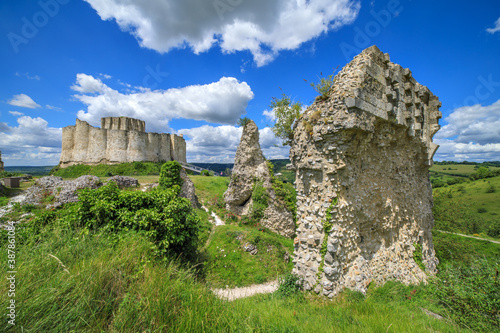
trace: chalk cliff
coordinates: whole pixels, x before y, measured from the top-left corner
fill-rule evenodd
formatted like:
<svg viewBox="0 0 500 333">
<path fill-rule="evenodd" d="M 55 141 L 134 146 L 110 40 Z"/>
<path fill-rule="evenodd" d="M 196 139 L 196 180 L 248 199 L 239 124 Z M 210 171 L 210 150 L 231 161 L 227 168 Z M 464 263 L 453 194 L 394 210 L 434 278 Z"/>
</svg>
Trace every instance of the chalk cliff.
<svg viewBox="0 0 500 333">
<path fill-rule="evenodd" d="M 186 143 L 183 137 L 166 133 L 151 133 L 145 132 L 145 121 L 124 117 L 109 117 L 101 119 L 101 128 L 93 127 L 86 122 L 76 119 L 76 125 L 63 128 L 62 141 L 62 151 L 59 165 L 63 168 L 77 164 L 95 165 L 100 164 L 112 164 L 137 161 L 148 161 L 155 162 L 175 160 L 186 163 Z"/>
</svg>

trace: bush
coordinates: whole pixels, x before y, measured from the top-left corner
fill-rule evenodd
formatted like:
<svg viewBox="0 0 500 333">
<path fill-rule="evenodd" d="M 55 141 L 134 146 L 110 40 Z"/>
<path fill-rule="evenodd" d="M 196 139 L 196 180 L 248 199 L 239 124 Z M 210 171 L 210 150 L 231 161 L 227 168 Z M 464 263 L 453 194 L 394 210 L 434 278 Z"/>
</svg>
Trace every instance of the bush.
<svg viewBox="0 0 500 333">
<path fill-rule="evenodd" d="M 439 279 L 435 280 L 436 294 L 442 304 L 450 310 L 450 314 L 453 320 L 462 325 L 476 331 L 491 331 L 500 328 L 500 282 L 498 279 L 498 268 L 486 260 L 478 260 L 471 265 L 467 266 L 448 266 L 440 272 Z"/>
<path fill-rule="evenodd" d="M 279 286 L 277 291 L 275 292 L 279 295 L 285 297 L 291 296 L 298 293 L 301 289 L 299 282 L 298 284 L 299 278 L 291 273 L 279 278 Z"/>
<path fill-rule="evenodd" d="M 205 176 L 212 176 L 212 175 L 209 170 L 202 170 L 200 174 L 200 175 Z"/>
<path fill-rule="evenodd" d="M 268 201 L 269 195 L 263 185 L 262 181 L 256 181 L 254 184 L 252 195 L 253 204 L 251 213 L 250 215 L 253 222 L 259 222 L 264 216 L 264 212 L 268 206 Z"/>
<path fill-rule="evenodd" d="M 77 213 L 77 220 L 80 226 L 92 231 L 100 230 L 114 232 L 133 230 L 146 234 L 156 247 L 156 254 L 162 256 L 167 254 L 191 256 L 196 250 L 199 221 L 198 216 L 193 213 L 189 200 L 177 197 L 178 186 L 171 188 L 149 192 L 133 191 L 120 191 L 114 181 L 96 190 L 84 189 L 80 191 Z"/>
<path fill-rule="evenodd" d="M 481 207 L 477 209 L 477 212 L 480 213 L 486 213 L 487 211 L 487 209 L 483 207 Z"/>
<path fill-rule="evenodd" d="M 237 126 L 241 127 L 245 127 L 251 120 L 249 118 L 245 117 L 241 118 L 237 121 Z"/>
<path fill-rule="evenodd" d="M 176 161 L 169 161 L 164 164 L 161 168 L 159 182 L 160 187 L 164 189 L 170 188 L 175 185 L 182 186 L 183 181 L 180 176 L 180 172 L 183 167 Z"/>
<path fill-rule="evenodd" d="M 493 184 L 489 184 L 489 185 L 486 190 L 486 193 L 495 193 L 496 191 L 496 189 L 494 185 Z"/>
<path fill-rule="evenodd" d="M 488 229 L 487 234 L 492 237 L 499 238 L 500 238 L 500 221 L 499 223 L 498 221 L 494 223 L 490 225 L 490 226 Z"/>
</svg>

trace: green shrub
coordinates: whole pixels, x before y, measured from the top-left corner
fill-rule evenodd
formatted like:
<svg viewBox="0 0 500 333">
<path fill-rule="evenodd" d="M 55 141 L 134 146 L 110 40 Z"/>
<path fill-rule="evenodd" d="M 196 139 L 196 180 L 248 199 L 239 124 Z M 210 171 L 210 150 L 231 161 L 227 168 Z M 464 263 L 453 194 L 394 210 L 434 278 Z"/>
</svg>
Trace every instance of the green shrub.
<svg viewBox="0 0 500 333">
<path fill-rule="evenodd" d="M 284 297 L 288 297 L 298 293 L 301 289 L 301 287 L 299 283 L 298 284 L 299 279 L 298 277 L 292 274 L 288 274 L 279 278 L 279 286 L 276 292 L 279 295 Z"/>
<path fill-rule="evenodd" d="M 164 189 L 170 188 L 175 185 L 182 186 L 183 181 L 180 175 L 180 170 L 181 172 L 182 166 L 176 161 L 169 161 L 164 164 L 161 168 L 159 182 L 160 187 Z"/>
<path fill-rule="evenodd" d="M 500 221 L 498 221 L 496 222 L 491 224 L 488 229 L 487 232 L 488 235 L 492 237 L 499 238 L 500 238 Z"/>
<path fill-rule="evenodd" d="M 113 232 L 133 230 L 146 234 L 156 247 L 156 254 L 161 256 L 168 254 L 191 256 L 196 250 L 199 220 L 198 216 L 193 213 L 190 203 L 187 199 L 177 197 L 178 186 L 171 188 L 149 192 L 135 191 L 120 191 L 114 182 L 112 182 L 96 190 L 84 189 L 80 191 L 77 216 L 79 226 L 94 231 L 100 230 Z"/>
<path fill-rule="evenodd" d="M 319 93 L 318 100 L 325 100 L 328 98 L 328 94 L 332 87 L 334 83 L 334 74 L 336 70 L 335 68 L 332 74 L 327 76 L 328 77 L 323 77 L 321 72 L 321 75 L 319 83 L 310 83 L 311 87 L 313 87 L 314 90 Z"/>
<path fill-rule="evenodd" d="M 241 118 L 237 121 L 237 126 L 241 127 L 245 127 L 251 120 L 249 118 L 245 117 Z"/>
<path fill-rule="evenodd" d="M 486 193 L 495 193 L 496 191 L 496 189 L 494 185 L 493 184 L 489 184 L 489 185 L 486 190 Z"/>
<path fill-rule="evenodd" d="M 416 243 L 414 243 L 415 250 L 413 253 L 413 258 L 416 263 L 422 271 L 425 271 L 426 269 L 424 264 L 422 260 L 422 244 Z"/>
<path fill-rule="evenodd" d="M 479 259 L 470 265 L 464 266 L 449 265 L 442 269 L 439 275 L 439 279 L 435 280 L 436 293 L 442 304 L 450 311 L 450 315 L 452 319 L 463 326 L 476 331 L 488 331 L 497 330 L 500 325 L 500 282 L 498 279 L 498 264 L 495 265 L 485 260 Z"/>
<path fill-rule="evenodd" d="M 487 208 L 481 207 L 477 209 L 477 212 L 480 213 L 485 213 L 489 210 L 485 209 Z"/>
<path fill-rule="evenodd" d="M 251 219 L 255 222 L 259 222 L 264 216 L 264 212 L 268 206 L 268 201 L 269 195 L 263 185 L 263 181 L 256 181 L 253 188 L 252 197 L 253 204 L 251 214 L 250 213 Z"/>
<path fill-rule="evenodd" d="M 271 178 L 272 187 L 274 191 L 276 196 L 285 206 L 288 210 L 292 213 L 294 221 L 296 221 L 297 202 L 296 197 L 296 191 L 294 187 L 290 184 L 284 183 L 276 178 L 274 174 L 274 167 L 271 161 L 266 161 Z"/>
<path fill-rule="evenodd" d="M 212 175 L 209 170 L 202 170 L 200 174 L 200 175 L 205 176 L 212 176 Z"/>
</svg>

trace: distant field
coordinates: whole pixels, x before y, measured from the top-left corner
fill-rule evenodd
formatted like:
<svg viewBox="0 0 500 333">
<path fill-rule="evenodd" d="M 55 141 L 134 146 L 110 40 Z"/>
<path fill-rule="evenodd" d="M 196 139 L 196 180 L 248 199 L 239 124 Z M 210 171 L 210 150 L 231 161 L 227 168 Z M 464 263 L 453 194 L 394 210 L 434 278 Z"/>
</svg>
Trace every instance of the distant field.
<svg viewBox="0 0 500 333">
<path fill-rule="evenodd" d="M 430 172 L 445 174 L 453 176 L 461 176 L 468 177 L 468 176 L 476 171 L 475 167 L 477 166 L 475 165 L 468 165 L 457 164 L 453 165 L 434 165 L 430 168 Z M 498 167 L 487 167 L 492 171 L 499 170 L 500 168 Z"/>
</svg>

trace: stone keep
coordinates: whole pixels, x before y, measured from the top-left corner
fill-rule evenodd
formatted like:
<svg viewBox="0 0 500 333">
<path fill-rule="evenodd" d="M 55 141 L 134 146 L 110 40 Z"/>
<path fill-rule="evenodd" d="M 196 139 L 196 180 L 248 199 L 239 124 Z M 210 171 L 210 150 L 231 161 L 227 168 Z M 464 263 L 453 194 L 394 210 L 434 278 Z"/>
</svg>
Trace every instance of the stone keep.
<svg viewBox="0 0 500 333">
<path fill-rule="evenodd" d="M 1 150 L 0 153 L 0 172 L 3 172 L 4 170 L 4 164 L 1 159 Z"/>
<path fill-rule="evenodd" d="M 101 128 L 94 127 L 83 121 L 76 119 L 76 125 L 63 128 L 62 141 L 62 151 L 59 165 L 63 168 L 77 164 L 95 165 L 100 164 L 111 164 L 138 161 L 148 161 L 155 162 L 175 160 L 186 163 L 186 143 L 183 137 L 172 134 L 162 133 L 151 133 L 145 132 L 145 121 L 124 117 L 108 117 L 101 119 Z"/>
<path fill-rule="evenodd" d="M 345 287 L 364 292 L 371 281 L 381 284 L 390 279 L 398 280 L 406 284 L 424 282 L 427 276 L 414 259 L 414 252 L 420 253 L 428 274 L 435 274 L 438 261 L 435 256 L 431 232 L 433 224 L 431 187 L 428 172 L 434 154 L 438 146 L 432 142 L 432 137 L 439 130 L 438 120 L 441 116 L 439 99 L 413 78 L 411 71 L 391 62 L 388 54 L 383 54 L 376 46 L 372 46 L 357 56 L 336 75 L 333 86 L 327 96 L 318 98 L 295 124 L 294 139 L 290 153 L 291 165 L 296 171 L 298 235 L 295 240 L 294 273 L 302 279 L 305 288 L 332 297 Z"/>
</svg>

